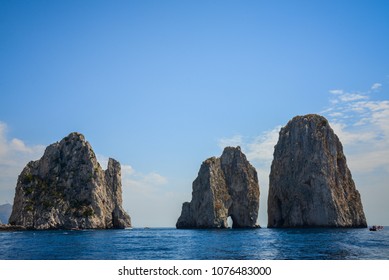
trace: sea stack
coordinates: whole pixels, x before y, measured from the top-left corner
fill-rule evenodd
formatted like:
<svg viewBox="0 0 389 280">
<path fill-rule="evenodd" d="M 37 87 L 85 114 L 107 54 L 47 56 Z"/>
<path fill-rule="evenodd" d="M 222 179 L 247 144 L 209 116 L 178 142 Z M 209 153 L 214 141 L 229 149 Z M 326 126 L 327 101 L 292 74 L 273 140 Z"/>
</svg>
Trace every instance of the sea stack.
<svg viewBox="0 0 389 280">
<path fill-rule="evenodd" d="M 259 207 L 259 198 L 260 194 L 257 173 L 254 167 L 249 163 L 239 147 L 226 147 L 223 152 L 220 158 L 213 157 L 204 161 L 201 166 L 197 177 L 193 183 L 192 202 L 185 202 L 182 207 L 182 212 L 176 224 L 176 228 L 228 228 L 227 220 L 230 216 L 233 223 L 232 228 L 249 228 L 258 227 L 257 223 L 257 219 Z"/>
<path fill-rule="evenodd" d="M 289 227 L 367 227 L 366 220 L 359 192 L 357 191 L 350 171 L 348 167 L 341 143 L 325 118 L 314 114 L 302 116 L 296 116 L 280 131 L 278 143 L 275 147 L 269 182 L 268 211 L 268 227 L 276 228 Z"/>
<path fill-rule="evenodd" d="M 12 213 L 9 220 L 11 225 L 24 227 L 28 229 L 102 229 L 131 227 L 131 221 L 129 215 L 122 209 L 121 165 L 115 159 L 109 159 L 107 170 L 101 168 L 91 147 L 82 134 L 74 132 L 70 134 L 62 140 L 47 147 L 41 159 L 29 162 L 18 177 Z"/>
</svg>

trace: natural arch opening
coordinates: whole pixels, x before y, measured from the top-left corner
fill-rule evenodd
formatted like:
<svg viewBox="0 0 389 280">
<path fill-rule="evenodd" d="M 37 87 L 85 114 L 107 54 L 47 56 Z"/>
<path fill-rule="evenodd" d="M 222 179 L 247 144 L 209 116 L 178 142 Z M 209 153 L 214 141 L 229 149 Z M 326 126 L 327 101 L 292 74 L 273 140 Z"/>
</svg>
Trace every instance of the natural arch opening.
<svg viewBox="0 0 389 280">
<path fill-rule="evenodd" d="M 227 224 L 228 228 L 232 228 L 233 226 L 233 221 L 231 216 L 228 216 L 227 220 Z"/>
</svg>

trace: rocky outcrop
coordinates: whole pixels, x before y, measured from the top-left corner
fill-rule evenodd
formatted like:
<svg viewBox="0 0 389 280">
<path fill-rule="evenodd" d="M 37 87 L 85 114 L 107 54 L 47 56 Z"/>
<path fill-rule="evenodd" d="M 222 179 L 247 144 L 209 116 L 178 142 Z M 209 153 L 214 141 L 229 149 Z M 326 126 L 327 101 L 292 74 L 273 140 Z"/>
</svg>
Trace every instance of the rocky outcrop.
<svg viewBox="0 0 389 280">
<path fill-rule="evenodd" d="M 259 188 L 256 170 L 247 160 L 245 155 L 241 151 L 240 147 L 235 148 L 231 147 L 227 147 L 220 158 L 211 157 L 203 162 L 199 171 L 198 176 L 193 183 L 192 202 L 185 202 L 182 207 L 182 212 L 176 224 L 176 228 L 228 228 L 227 218 L 231 217 L 234 228 L 246 228 L 257 227 L 256 223 L 258 214 L 260 193 Z"/>
<path fill-rule="evenodd" d="M 91 147 L 82 134 L 72 133 L 62 140 L 47 147 L 41 159 L 28 163 L 18 178 L 12 213 L 9 220 L 10 225 L 22 226 L 28 229 L 83 229 L 87 228 L 94 229 L 120 228 L 131 227 L 131 222 L 129 215 L 122 209 L 121 165 L 114 159 L 109 159 L 107 170 L 103 171 Z"/>
<path fill-rule="evenodd" d="M 268 227 L 366 227 L 367 225 L 359 193 L 356 188 L 346 161 L 341 143 L 324 117 L 317 115 L 307 115 L 294 117 L 279 133 L 279 139 L 274 151 L 274 157 L 271 167 L 268 202 Z"/>
<path fill-rule="evenodd" d="M 23 231 L 28 229 L 22 226 L 20 226 L 5 224 L 0 224 L 0 232 L 3 231 Z"/>
</svg>

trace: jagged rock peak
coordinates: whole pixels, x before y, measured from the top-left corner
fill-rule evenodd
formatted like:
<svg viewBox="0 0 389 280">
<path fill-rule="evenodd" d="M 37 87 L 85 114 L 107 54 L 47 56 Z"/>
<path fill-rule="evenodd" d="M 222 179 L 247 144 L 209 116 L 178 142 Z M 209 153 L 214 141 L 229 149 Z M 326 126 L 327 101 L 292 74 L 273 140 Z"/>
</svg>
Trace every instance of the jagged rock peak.
<svg viewBox="0 0 389 280">
<path fill-rule="evenodd" d="M 85 140 L 85 136 L 82 134 L 78 132 L 70 132 L 68 136 L 63 139 L 63 140 L 68 141 L 77 141 L 86 142 Z"/>
<path fill-rule="evenodd" d="M 366 227 L 367 225 L 359 192 L 357 191 L 350 171 L 347 165 L 342 145 L 326 118 L 315 114 L 297 116 L 290 120 L 287 125 L 280 130 L 278 143 L 275 147 L 269 182 L 268 211 L 268 227 Z"/>
<path fill-rule="evenodd" d="M 103 171 L 90 145 L 82 134 L 73 132 L 60 141 L 48 146 L 41 159 L 29 162 L 18 177 L 12 213 L 9 220 L 10 224 L 32 229 L 47 229 L 120 228 L 131 227 L 131 219 L 122 207 L 121 164 L 113 159 L 109 159 L 107 170 Z"/>
<path fill-rule="evenodd" d="M 192 200 L 183 204 L 181 216 L 179 218 L 176 225 L 177 228 L 228 228 L 227 218 L 231 217 L 234 228 L 244 228 L 257 227 L 256 221 L 257 221 L 259 206 L 259 197 L 260 193 L 257 175 L 255 168 L 249 163 L 239 147 L 226 147 L 223 152 L 221 158 L 212 157 L 204 161 L 201 166 L 198 175 L 193 184 Z"/>
</svg>

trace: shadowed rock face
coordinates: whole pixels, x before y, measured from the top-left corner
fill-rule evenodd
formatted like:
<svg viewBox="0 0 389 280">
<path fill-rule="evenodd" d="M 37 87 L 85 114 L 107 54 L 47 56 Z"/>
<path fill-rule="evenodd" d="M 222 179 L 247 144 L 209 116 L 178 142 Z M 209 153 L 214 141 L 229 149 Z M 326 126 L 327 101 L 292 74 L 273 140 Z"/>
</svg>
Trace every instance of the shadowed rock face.
<svg viewBox="0 0 389 280">
<path fill-rule="evenodd" d="M 120 163 L 113 159 L 109 159 L 107 170 L 102 170 L 90 145 L 80 133 L 72 133 L 62 140 L 47 147 L 44 154 L 40 160 L 28 163 L 18 178 L 12 213 L 8 223 L 32 229 L 48 229 L 123 228 L 132 226 L 129 215 L 122 209 L 121 168 Z"/>
<path fill-rule="evenodd" d="M 220 158 L 212 157 L 203 162 L 199 171 L 198 176 L 193 183 L 192 201 L 183 203 L 181 216 L 179 218 L 176 225 L 177 228 L 228 228 L 227 219 L 230 215 L 232 219 L 234 228 L 245 228 L 256 227 L 259 205 L 259 188 L 256 170 L 251 165 L 239 148 L 226 147 Z"/>
<path fill-rule="evenodd" d="M 279 139 L 274 151 L 274 158 L 272 163 L 269 184 L 268 209 L 268 227 L 366 227 L 367 225 L 359 193 L 356 188 L 349 169 L 348 169 L 342 146 L 338 138 L 330 127 L 328 122 L 324 117 L 317 115 L 307 115 L 294 117 L 279 133 Z"/>
</svg>

